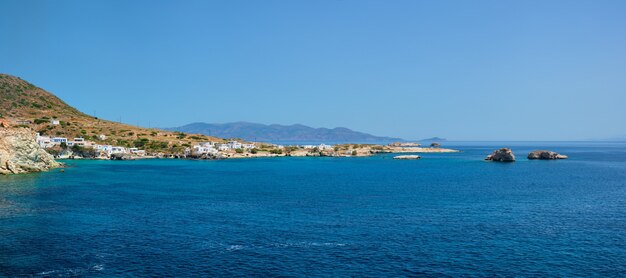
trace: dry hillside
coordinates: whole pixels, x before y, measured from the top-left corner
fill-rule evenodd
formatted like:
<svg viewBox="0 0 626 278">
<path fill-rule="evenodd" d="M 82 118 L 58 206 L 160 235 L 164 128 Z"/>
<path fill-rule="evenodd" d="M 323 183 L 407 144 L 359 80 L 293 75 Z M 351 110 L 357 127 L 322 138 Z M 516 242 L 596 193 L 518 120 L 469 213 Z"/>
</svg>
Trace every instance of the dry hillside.
<svg viewBox="0 0 626 278">
<path fill-rule="evenodd" d="M 216 141 L 222 141 L 222 139 L 201 135 L 197 135 L 144 128 L 129 125 L 100 119 L 87 115 L 70 106 L 54 95 L 32 84 L 17 77 L 4 74 L 0 74 L 0 121 L 7 125 L 17 126 L 24 125 L 44 135 L 55 137 L 65 137 L 70 138 L 81 137 L 102 144 L 108 144 L 129 147 L 138 147 L 151 152 L 178 153 L 195 142 Z M 51 124 L 52 119 L 60 121 L 58 125 Z M 106 138 L 101 140 L 103 134 Z"/>
</svg>

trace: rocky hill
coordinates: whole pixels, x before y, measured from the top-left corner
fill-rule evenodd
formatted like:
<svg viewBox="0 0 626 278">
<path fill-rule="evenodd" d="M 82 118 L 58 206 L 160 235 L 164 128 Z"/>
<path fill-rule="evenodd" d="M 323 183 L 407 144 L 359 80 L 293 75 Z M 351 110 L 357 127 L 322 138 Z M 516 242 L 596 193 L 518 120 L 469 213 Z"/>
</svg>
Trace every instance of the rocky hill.
<svg viewBox="0 0 626 278">
<path fill-rule="evenodd" d="M 215 124 L 205 123 L 194 123 L 179 127 L 173 128 L 167 128 L 167 130 L 196 133 L 215 136 L 223 138 L 241 138 L 247 140 L 278 143 L 283 142 L 311 142 L 342 143 L 346 142 L 355 143 L 377 143 L 403 141 L 399 138 L 385 137 L 377 136 L 340 127 L 331 129 L 327 128 L 314 128 L 300 124 L 290 125 L 282 125 L 274 124 L 268 125 L 256 123 L 242 122 L 236 122 L 234 123 Z"/>
<path fill-rule="evenodd" d="M 70 106 L 54 95 L 18 77 L 4 74 L 0 74 L 0 126 L 25 127 L 46 136 L 71 138 L 80 137 L 101 144 L 108 144 L 129 147 L 139 147 L 150 152 L 179 153 L 195 142 L 206 141 L 222 141 L 221 139 L 213 137 L 137 127 L 129 125 L 96 118 L 85 114 Z"/>
</svg>

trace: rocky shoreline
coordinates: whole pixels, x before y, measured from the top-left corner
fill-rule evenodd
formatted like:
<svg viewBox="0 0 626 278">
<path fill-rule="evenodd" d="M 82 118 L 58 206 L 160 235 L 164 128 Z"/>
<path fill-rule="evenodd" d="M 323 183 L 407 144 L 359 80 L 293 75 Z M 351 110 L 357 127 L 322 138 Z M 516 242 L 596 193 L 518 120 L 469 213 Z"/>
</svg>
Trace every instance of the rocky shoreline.
<svg viewBox="0 0 626 278">
<path fill-rule="evenodd" d="M 54 160 L 54 157 L 48 153 L 38 145 L 35 139 L 35 133 L 29 129 L 23 128 L 0 128 L 0 174 L 16 174 L 47 171 L 51 169 L 61 167 L 62 164 Z"/>
<path fill-rule="evenodd" d="M 392 158 L 400 160 L 409 160 L 420 159 L 420 155 L 408 153 L 457 153 L 459 150 L 436 147 L 402 146 L 363 144 L 345 144 L 330 146 L 321 144 L 322 147 L 307 148 L 300 146 L 287 146 L 279 148 L 275 145 L 260 145 L 261 147 L 244 151 L 238 149 L 217 152 L 213 154 L 188 152 L 181 154 L 166 154 L 160 153 L 137 155 L 126 153 L 113 154 L 105 159 L 116 160 L 164 159 L 197 159 L 201 160 L 253 158 L 286 157 L 364 157 L 387 153 L 396 153 L 401 154 Z M 47 152 L 37 143 L 35 133 L 26 128 L 0 128 L 0 174 L 15 174 L 47 171 L 54 168 L 61 167 L 62 163 L 57 162 L 53 156 Z M 513 162 L 517 159 L 510 148 L 499 148 L 485 158 L 485 160 L 501 162 Z M 530 160 L 548 160 L 565 159 L 569 157 L 551 151 L 537 150 L 529 153 L 527 157 Z M 68 159 L 104 159 L 101 157 L 72 157 Z"/>
</svg>

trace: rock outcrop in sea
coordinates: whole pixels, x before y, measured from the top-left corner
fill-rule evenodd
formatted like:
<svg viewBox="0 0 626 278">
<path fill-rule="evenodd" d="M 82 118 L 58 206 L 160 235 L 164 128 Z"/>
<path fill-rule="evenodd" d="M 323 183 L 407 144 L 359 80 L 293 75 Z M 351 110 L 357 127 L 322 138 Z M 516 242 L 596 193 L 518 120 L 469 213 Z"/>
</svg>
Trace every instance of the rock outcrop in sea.
<svg viewBox="0 0 626 278">
<path fill-rule="evenodd" d="M 400 156 L 395 156 L 394 159 L 407 160 L 414 160 L 422 158 L 418 155 L 398 155 Z"/>
<path fill-rule="evenodd" d="M 132 160 L 136 159 L 130 154 L 124 153 L 113 153 L 115 154 L 111 154 L 110 159 L 113 160 Z"/>
<path fill-rule="evenodd" d="M 549 160 L 562 159 L 566 159 L 569 157 L 552 151 L 542 150 L 536 150 L 529 153 L 527 158 L 530 159 Z"/>
<path fill-rule="evenodd" d="M 62 166 L 61 164 L 55 161 L 52 155 L 49 154 L 37 144 L 35 135 L 31 130 L 23 128 L 0 128 L 0 174 L 15 174 L 45 171 Z"/>
<path fill-rule="evenodd" d="M 511 149 L 507 148 L 502 148 L 495 151 L 491 154 L 486 157 L 485 160 L 488 160 L 502 162 L 513 162 L 516 160 L 514 155 Z"/>
</svg>

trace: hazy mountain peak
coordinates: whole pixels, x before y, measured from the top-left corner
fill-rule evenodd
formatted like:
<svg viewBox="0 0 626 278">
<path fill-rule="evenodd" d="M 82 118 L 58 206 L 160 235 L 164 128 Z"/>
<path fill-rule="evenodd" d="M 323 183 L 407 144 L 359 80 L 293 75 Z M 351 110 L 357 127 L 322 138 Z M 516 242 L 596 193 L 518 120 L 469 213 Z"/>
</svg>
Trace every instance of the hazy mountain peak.
<svg viewBox="0 0 626 278">
<path fill-rule="evenodd" d="M 227 138 L 240 138 L 252 141 L 281 142 L 348 142 L 355 143 L 403 141 L 403 139 L 390 137 L 378 136 L 352 130 L 344 127 L 326 128 L 315 128 L 300 124 L 285 125 L 277 124 L 271 124 L 267 125 L 263 124 L 246 122 L 234 122 L 232 123 L 195 123 L 173 128 L 169 128 L 166 130 L 178 131 L 190 133 L 196 133 Z"/>
</svg>

